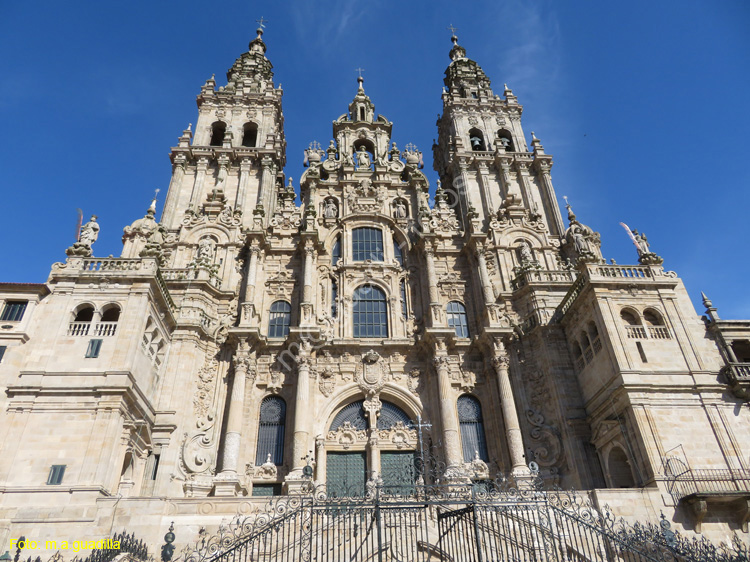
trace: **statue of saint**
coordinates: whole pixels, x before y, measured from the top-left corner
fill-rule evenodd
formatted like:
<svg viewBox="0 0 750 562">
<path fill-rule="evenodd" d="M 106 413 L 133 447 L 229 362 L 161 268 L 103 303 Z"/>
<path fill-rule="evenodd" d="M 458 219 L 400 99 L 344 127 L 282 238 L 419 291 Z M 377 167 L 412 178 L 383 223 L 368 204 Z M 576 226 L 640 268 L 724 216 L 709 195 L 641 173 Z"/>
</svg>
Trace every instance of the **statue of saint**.
<svg viewBox="0 0 750 562">
<path fill-rule="evenodd" d="M 394 204 L 394 218 L 407 218 L 407 211 L 406 206 L 402 199 L 397 199 Z"/>
<path fill-rule="evenodd" d="M 325 203 L 324 210 L 324 218 L 329 219 L 333 219 L 337 218 L 338 212 L 337 205 L 333 199 L 327 199 Z"/>
<path fill-rule="evenodd" d="M 371 164 L 370 156 L 363 145 L 361 145 L 356 153 L 357 161 L 358 168 L 370 168 Z"/>
<path fill-rule="evenodd" d="M 534 258 L 528 243 L 524 241 L 520 245 L 520 254 L 521 264 L 524 265 L 534 263 Z"/>
<path fill-rule="evenodd" d="M 79 242 L 89 247 L 97 240 L 100 228 L 96 221 L 97 217 L 96 215 L 92 215 L 91 220 L 81 227 L 79 238 Z"/>
<path fill-rule="evenodd" d="M 650 246 L 644 233 L 638 233 L 637 229 L 632 231 L 633 235 L 633 238 L 636 243 L 637 249 L 639 256 L 642 256 L 651 253 Z"/>
<path fill-rule="evenodd" d="M 213 261 L 213 241 L 210 237 L 205 237 L 200 240 L 198 244 L 198 249 L 197 256 L 198 260 Z"/>
<path fill-rule="evenodd" d="M 571 231 L 571 235 L 573 240 L 575 251 L 580 255 L 584 253 L 589 251 L 588 243 L 584 235 L 583 229 L 579 227 L 574 227 Z"/>
</svg>

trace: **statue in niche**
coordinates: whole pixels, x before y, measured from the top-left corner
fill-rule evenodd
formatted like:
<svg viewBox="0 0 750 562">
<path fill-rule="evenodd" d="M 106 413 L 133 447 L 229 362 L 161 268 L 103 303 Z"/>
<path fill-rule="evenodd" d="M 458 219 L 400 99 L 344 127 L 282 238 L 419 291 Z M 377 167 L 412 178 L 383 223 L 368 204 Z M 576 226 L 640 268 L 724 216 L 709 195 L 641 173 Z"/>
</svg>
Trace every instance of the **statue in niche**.
<svg viewBox="0 0 750 562">
<path fill-rule="evenodd" d="M 206 261 L 210 262 L 213 258 L 214 248 L 214 242 L 210 237 L 206 237 L 201 239 L 198 244 L 197 260 L 202 261 Z"/>
<path fill-rule="evenodd" d="M 337 218 L 338 214 L 338 209 L 335 200 L 330 198 L 325 201 L 324 208 L 324 212 L 323 214 L 325 219 L 333 219 Z"/>
<path fill-rule="evenodd" d="M 535 261 L 530 247 L 528 243 L 522 240 L 519 247 L 521 264 L 524 265 L 532 264 Z"/>
<path fill-rule="evenodd" d="M 365 168 L 369 169 L 371 165 L 370 155 L 365 149 L 364 145 L 361 145 L 356 153 L 357 164 L 358 168 Z"/>
<path fill-rule="evenodd" d="M 394 218 L 400 219 L 407 217 L 407 209 L 405 204 L 402 199 L 396 199 L 394 203 Z"/>
<path fill-rule="evenodd" d="M 85 224 L 81 227 L 79 238 L 80 243 L 90 247 L 98 238 L 100 227 L 96 221 L 97 217 L 96 215 L 92 215 L 90 221 Z"/>
</svg>

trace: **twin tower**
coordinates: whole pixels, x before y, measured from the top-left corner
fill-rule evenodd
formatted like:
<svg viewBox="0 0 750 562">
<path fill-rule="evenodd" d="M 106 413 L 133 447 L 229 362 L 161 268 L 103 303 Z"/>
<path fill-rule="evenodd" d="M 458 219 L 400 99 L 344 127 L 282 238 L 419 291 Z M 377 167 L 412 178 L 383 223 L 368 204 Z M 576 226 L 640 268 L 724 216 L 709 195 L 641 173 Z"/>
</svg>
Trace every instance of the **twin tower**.
<svg viewBox="0 0 750 562">
<path fill-rule="evenodd" d="M 120 523 L 155 545 L 171 520 L 187 529 L 201 518 L 210 526 L 268 496 L 298 492 L 313 481 L 337 496 L 361 494 L 369 483 L 415 484 L 415 455 L 432 455 L 443 469 L 427 477 L 441 483 L 490 480 L 502 473 L 521 485 L 536 471 L 549 482 L 588 491 L 614 507 L 624 505 L 646 515 L 680 508 L 665 490 L 663 465 L 670 451 L 681 450 L 686 466 L 736 469 L 748 461 L 747 442 L 733 437 L 750 429 L 747 412 L 720 374 L 724 353 L 695 313 L 682 284 L 640 236 L 638 265 L 607 265 L 601 255 L 599 234 L 578 220 L 569 205 L 564 223 L 550 177 L 552 159 L 532 132 L 529 145 L 521 123 L 522 107 L 507 85 L 499 97 L 484 72 L 453 36 L 433 159 L 440 180 L 431 199 L 421 151 L 411 145 L 400 148 L 391 139 L 392 123 L 377 113 L 361 81 L 347 112 L 335 121 L 329 146 L 310 145 L 298 191 L 285 176 L 286 148 L 281 88 L 276 88 L 261 29 L 229 70 L 224 87 L 211 78 L 200 89 L 196 130 L 185 130 L 171 153 L 173 172 L 160 222 L 154 206 L 125 230 L 120 258 L 95 258 L 91 251 L 99 226 L 92 220 L 44 285 L 6 287 L 10 341 L 0 371 L 7 392 L 0 399 L 7 422 L 0 460 L 0 517 L 13 536 L 98 538 Z"/>
</svg>

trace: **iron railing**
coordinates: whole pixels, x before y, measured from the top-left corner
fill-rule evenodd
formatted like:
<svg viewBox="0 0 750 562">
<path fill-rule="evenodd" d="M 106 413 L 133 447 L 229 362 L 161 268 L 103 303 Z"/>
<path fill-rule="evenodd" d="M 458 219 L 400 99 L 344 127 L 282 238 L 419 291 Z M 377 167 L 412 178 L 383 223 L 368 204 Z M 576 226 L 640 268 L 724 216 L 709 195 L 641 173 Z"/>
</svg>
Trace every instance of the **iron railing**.
<svg viewBox="0 0 750 562">
<path fill-rule="evenodd" d="M 750 470 L 736 469 L 688 469 L 681 473 L 668 476 L 667 487 L 676 504 L 684 498 L 697 494 L 716 495 L 731 495 L 744 492 L 750 494 Z"/>
<path fill-rule="evenodd" d="M 645 562 L 746 562 L 749 548 L 736 537 L 732 546 L 716 546 L 705 539 L 689 540 L 672 531 L 664 516 L 658 524 L 629 524 L 615 517 L 607 508 L 595 509 L 585 493 L 540 490 L 538 480 L 520 488 L 508 487 L 507 482 L 453 483 L 425 486 L 415 484 L 400 490 L 395 487 L 371 486 L 363 497 L 329 498 L 324 487 L 309 488 L 304 495 L 275 497 L 255 513 L 237 517 L 211 537 L 204 530 L 197 543 L 182 550 L 175 562 L 326 561 L 384 561 L 389 560 L 475 562 L 515 561 L 520 562 L 618 561 Z"/>
</svg>

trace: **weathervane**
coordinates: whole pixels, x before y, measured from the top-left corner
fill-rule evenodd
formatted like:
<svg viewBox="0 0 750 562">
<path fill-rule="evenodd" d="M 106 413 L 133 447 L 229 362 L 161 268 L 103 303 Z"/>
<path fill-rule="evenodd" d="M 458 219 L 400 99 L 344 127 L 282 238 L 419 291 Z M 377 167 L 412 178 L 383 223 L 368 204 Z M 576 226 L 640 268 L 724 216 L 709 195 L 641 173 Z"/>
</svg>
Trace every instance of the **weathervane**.
<svg viewBox="0 0 750 562">
<path fill-rule="evenodd" d="M 260 25 L 258 26 L 262 29 L 266 28 L 265 27 L 264 23 L 268 23 L 268 20 L 264 19 L 261 15 L 261 18 L 257 20 L 254 20 Z"/>
<path fill-rule="evenodd" d="M 449 29 L 451 31 L 452 35 L 455 35 L 455 33 L 457 30 L 457 28 L 452 25 L 452 23 L 445 29 Z"/>
<path fill-rule="evenodd" d="M 361 78 L 362 78 L 362 72 L 363 72 L 366 70 L 362 68 L 358 68 L 354 70 L 358 72 L 358 77 Z"/>
</svg>

